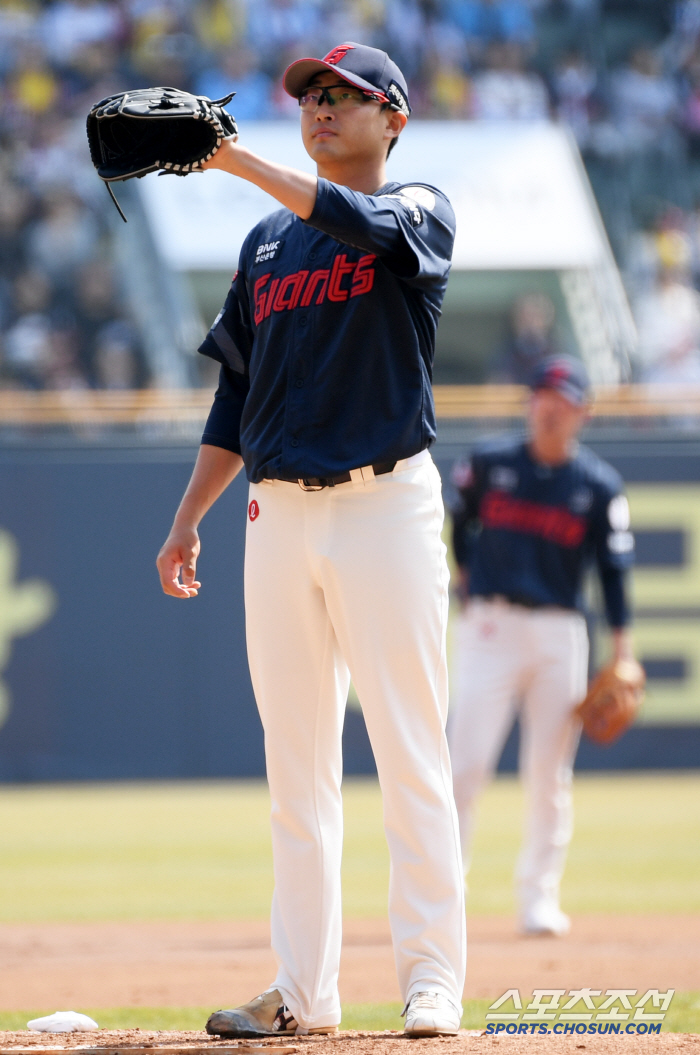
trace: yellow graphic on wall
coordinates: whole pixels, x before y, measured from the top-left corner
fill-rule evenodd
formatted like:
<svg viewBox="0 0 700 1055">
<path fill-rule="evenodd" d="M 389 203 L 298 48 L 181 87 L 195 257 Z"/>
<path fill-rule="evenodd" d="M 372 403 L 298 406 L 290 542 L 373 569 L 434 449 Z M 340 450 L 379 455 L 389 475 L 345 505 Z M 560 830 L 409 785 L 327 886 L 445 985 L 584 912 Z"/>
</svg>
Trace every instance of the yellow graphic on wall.
<svg viewBox="0 0 700 1055">
<path fill-rule="evenodd" d="M 671 671 L 650 676 L 640 721 L 649 724 L 700 724 L 700 489 L 697 484 L 632 484 L 628 489 L 633 530 L 668 530 L 680 533 L 683 539 L 683 561 L 676 567 L 650 566 L 636 568 L 633 578 L 635 647 L 641 662 L 669 660 L 680 669 L 674 677 Z"/>
<path fill-rule="evenodd" d="M 50 619 L 56 609 L 57 599 L 55 592 L 47 582 L 39 579 L 28 579 L 19 584 L 15 582 L 18 566 L 19 551 L 15 539 L 9 532 L 0 530 L 0 673 L 5 670 L 10 658 L 13 638 L 33 632 Z M 0 728 L 9 716 L 10 705 L 9 690 L 0 678 Z"/>
</svg>

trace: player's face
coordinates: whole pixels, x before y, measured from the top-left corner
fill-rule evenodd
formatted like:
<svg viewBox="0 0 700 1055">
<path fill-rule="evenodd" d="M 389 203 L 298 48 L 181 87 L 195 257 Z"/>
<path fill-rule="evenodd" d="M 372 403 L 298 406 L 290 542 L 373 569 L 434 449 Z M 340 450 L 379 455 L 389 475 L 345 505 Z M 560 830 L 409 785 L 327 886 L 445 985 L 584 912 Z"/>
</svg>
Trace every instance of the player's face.
<svg viewBox="0 0 700 1055">
<path fill-rule="evenodd" d="M 557 442 L 564 447 L 574 440 L 588 417 L 589 411 L 587 406 L 579 406 L 571 402 L 556 389 L 541 389 L 532 393 L 530 403 L 529 416 L 530 432 L 534 441 Z"/>
<path fill-rule="evenodd" d="M 301 128 L 304 145 L 308 153 L 321 166 L 363 162 L 374 164 L 378 158 L 385 159 L 392 131 L 397 134 L 406 122 L 405 116 L 395 111 L 382 109 L 379 102 L 367 99 L 348 84 L 346 93 L 334 88 L 334 96 L 341 96 L 332 106 L 326 98 L 320 98 L 318 106 L 301 110 Z M 338 74 L 328 71 L 314 77 L 311 84 L 320 87 L 343 84 Z"/>
</svg>

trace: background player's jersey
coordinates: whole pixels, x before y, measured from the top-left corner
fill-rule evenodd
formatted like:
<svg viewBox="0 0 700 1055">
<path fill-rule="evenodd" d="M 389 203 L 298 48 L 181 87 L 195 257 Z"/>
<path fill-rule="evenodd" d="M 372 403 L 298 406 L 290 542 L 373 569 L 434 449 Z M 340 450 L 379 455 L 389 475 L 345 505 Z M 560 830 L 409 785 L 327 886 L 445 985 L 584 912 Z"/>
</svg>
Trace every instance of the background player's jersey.
<svg viewBox="0 0 700 1055">
<path fill-rule="evenodd" d="M 563 466 L 547 467 L 534 461 L 524 440 L 508 440 L 479 449 L 468 462 L 457 466 L 452 477 L 460 495 L 453 511 L 453 540 L 457 564 L 469 571 L 469 593 L 473 596 L 502 596 L 528 606 L 551 605 L 569 609 L 582 608 L 582 586 L 585 569 L 595 560 L 600 573 L 608 621 L 613 628 L 625 625 L 629 618 L 624 585 L 624 572 L 633 562 L 634 539 L 629 529 L 629 510 L 618 473 L 586 447 L 579 447 L 574 457 Z"/>
<path fill-rule="evenodd" d="M 435 438 L 435 417 L 431 383 L 436 329 L 449 271 L 455 228 L 454 214 L 448 200 L 438 190 L 421 185 L 387 184 L 371 196 L 320 179 L 314 212 L 306 222 L 284 208 L 260 222 L 247 237 L 226 304 L 199 350 L 222 363 L 220 383 L 202 441 L 243 454 L 248 479 L 332 476 L 363 465 L 406 458 L 430 446 Z"/>
</svg>

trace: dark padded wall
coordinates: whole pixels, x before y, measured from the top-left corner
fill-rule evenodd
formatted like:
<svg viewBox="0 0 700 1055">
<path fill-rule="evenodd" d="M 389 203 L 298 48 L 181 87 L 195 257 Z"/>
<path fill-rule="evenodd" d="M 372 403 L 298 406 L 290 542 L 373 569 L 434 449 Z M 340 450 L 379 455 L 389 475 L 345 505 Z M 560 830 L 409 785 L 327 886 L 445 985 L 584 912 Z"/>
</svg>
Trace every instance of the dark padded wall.
<svg viewBox="0 0 700 1055">
<path fill-rule="evenodd" d="M 11 695 L 11 714 L 0 730 L 0 781 L 252 776 L 264 773 L 262 730 L 257 716 L 245 658 L 242 576 L 247 497 L 245 480 L 237 480 L 207 516 L 202 527 L 203 550 L 199 568 L 204 587 L 198 599 L 185 602 L 167 598 L 160 591 L 154 561 L 190 473 L 196 452 L 194 448 L 106 448 L 78 446 L 63 450 L 0 450 L 0 531 L 10 532 L 20 546 L 16 584 L 37 577 L 51 584 L 59 602 L 54 615 L 33 633 L 12 638 L 9 660 L 0 674 Z M 608 752 L 582 747 L 580 762 L 584 767 L 697 765 L 700 760 L 700 727 L 671 729 L 639 728 Z M 351 710 L 347 716 L 344 746 L 347 772 L 373 772 L 373 764 L 361 715 Z M 641 443 L 624 452 L 626 477 L 646 480 L 641 467 L 650 468 Z M 656 472 L 667 472 L 672 460 L 685 479 L 697 479 L 698 457 L 689 450 L 685 459 L 677 451 Z M 456 451 L 443 444 L 435 454 L 444 474 Z M 516 741 L 510 740 L 502 764 L 512 769 Z"/>
</svg>

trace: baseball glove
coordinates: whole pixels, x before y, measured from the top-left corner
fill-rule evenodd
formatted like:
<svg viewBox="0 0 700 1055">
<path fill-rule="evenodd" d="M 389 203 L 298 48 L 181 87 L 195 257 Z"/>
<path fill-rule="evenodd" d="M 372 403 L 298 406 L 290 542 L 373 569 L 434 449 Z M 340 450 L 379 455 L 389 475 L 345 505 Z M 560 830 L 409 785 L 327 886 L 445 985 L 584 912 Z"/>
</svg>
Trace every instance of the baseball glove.
<svg viewBox="0 0 700 1055">
<path fill-rule="evenodd" d="M 584 731 L 591 740 L 600 746 L 607 746 L 620 737 L 633 723 L 643 698 L 646 678 L 643 667 L 633 658 L 612 663 L 602 669 L 593 681 L 585 698 L 577 707 L 576 712 L 582 720 Z"/>
<path fill-rule="evenodd" d="M 222 108 L 233 98 L 233 93 L 217 101 L 169 87 L 156 87 L 119 93 L 102 100 L 90 109 L 87 119 L 87 135 L 92 161 L 99 175 L 104 181 L 125 223 L 126 219 L 117 202 L 109 183 L 143 176 L 149 172 L 158 171 L 183 176 L 200 169 L 202 162 L 209 160 L 220 146 L 223 139 L 238 136 L 235 119 Z"/>
</svg>

